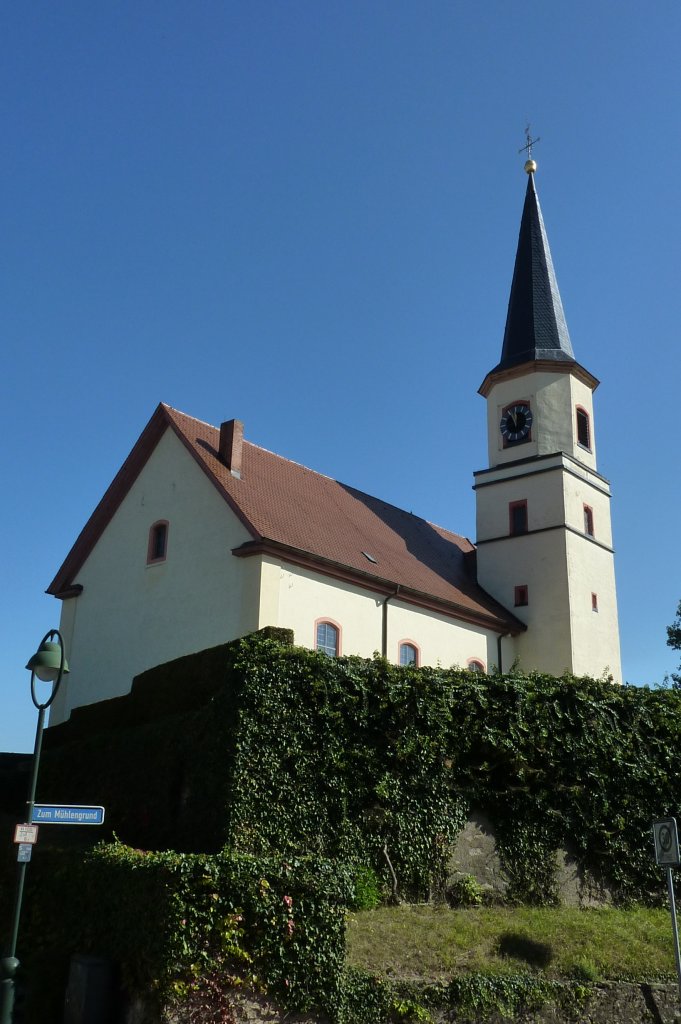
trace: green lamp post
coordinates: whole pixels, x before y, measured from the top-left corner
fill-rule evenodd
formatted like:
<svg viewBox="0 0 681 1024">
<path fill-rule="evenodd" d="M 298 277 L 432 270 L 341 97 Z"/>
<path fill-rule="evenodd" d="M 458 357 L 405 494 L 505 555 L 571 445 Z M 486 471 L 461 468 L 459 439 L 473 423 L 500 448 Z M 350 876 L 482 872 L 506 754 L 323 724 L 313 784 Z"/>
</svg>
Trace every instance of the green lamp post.
<svg viewBox="0 0 681 1024">
<path fill-rule="evenodd" d="M 26 667 L 31 673 L 31 697 L 34 705 L 38 710 L 38 717 L 27 806 L 26 822 L 31 825 L 33 814 L 43 735 L 45 712 L 54 701 L 63 677 L 69 670 L 65 655 L 62 637 L 58 630 L 52 630 L 45 635 L 37 651 L 30 659 Z M 14 977 L 19 966 L 16 951 L 27 862 L 21 862 L 18 866 L 17 884 L 9 947 L 7 953 L 0 961 L 0 1024 L 12 1024 L 14 1000 Z M 52 684 L 48 699 L 40 701 L 36 692 L 36 679 Z"/>
</svg>

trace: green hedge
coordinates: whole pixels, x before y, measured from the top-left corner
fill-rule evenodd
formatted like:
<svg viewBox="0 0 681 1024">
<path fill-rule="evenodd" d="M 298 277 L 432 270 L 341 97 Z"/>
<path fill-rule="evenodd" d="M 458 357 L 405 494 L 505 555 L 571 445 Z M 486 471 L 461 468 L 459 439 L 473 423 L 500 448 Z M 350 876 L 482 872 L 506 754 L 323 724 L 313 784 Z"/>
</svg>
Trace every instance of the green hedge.
<svg viewBox="0 0 681 1024">
<path fill-rule="evenodd" d="M 346 871 L 321 859 L 261 858 L 225 851 L 215 856 L 143 852 L 117 843 L 100 845 L 82 856 L 72 852 L 46 851 L 31 864 L 19 954 L 31 983 L 30 1021 L 59 1020 L 70 955 L 75 952 L 109 957 L 120 967 L 124 988 L 131 992 L 156 993 L 161 1005 L 174 996 L 181 1000 L 192 992 L 197 980 L 219 975 L 221 983 L 263 989 L 289 1008 L 303 1010 L 318 1006 L 333 1014 L 339 1005 L 344 952 L 344 909 L 351 893 Z"/>
</svg>

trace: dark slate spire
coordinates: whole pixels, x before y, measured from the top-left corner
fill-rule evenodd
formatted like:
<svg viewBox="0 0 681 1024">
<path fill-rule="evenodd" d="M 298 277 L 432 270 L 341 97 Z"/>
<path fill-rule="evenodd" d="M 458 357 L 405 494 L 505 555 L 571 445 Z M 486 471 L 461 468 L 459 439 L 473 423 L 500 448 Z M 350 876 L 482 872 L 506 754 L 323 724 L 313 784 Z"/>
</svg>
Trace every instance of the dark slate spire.
<svg viewBox="0 0 681 1024">
<path fill-rule="evenodd" d="M 540 207 L 534 184 L 534 161 L 527 161 L 528 183 L 521 223 L 502 351 L 501 361 L 492 373 L 524 362 L 540 360 L 564 361 L 575 362 Z"/>
</svg>

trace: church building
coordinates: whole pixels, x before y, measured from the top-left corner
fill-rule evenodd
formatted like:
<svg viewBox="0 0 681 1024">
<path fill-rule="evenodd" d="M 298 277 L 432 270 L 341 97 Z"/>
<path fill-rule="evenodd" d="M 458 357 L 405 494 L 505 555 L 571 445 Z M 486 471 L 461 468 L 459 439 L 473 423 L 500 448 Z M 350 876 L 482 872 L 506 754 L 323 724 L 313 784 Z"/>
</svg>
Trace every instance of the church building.
<svg viewBox="0 0 681 1024">
<path fill-rule="evenodd" d="M 47 590 L 62 601 L 61 627 L 70 667 L 51 711 L 51 725 L 68 719 L 72 708 L 128 693 L 135 675 L 157 664 L 225 642 L 267 626 L 292 628 L 296 643 L 332 655 L 381 655 L 400 665 L 467 666 L 473 671 L 507 671 L 515 662 L 525 671 L 621 678 L 609 483 L 597 472 L 593 396 L 598 380 L 574 358 L 534 181 L 535 162 L 527 160 L 528 178 L 501 357 L 479 388 L 487 403 L 488 467 L 474 474 L 477 508 L 477 543 L 255 445 L 244 437 L 244 425 L 234 418 L 215 427 L 160 403 Z"/>
</svg>

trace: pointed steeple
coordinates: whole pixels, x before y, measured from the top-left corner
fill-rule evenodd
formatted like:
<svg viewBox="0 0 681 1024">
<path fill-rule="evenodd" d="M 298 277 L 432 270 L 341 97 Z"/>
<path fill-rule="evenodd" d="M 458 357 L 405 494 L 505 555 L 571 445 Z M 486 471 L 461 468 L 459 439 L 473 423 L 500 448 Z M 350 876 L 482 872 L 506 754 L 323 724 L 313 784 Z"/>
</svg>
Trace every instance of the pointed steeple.
<svg viewBox="0 0 681 1024">
<path fill-rule="evenodd" d="M 534 182 L 535 161 L 528 160 L 525 168 L 528 174 L 528 182 L 522 217 L 505 329 L 501 361 L 492 373 L 529 361 L 545 360 L 575 362 L 552 261 L 549 245 Z"/>
</svg>

